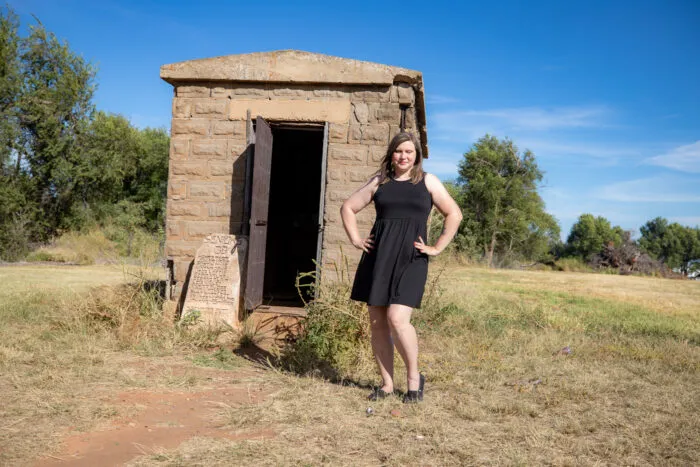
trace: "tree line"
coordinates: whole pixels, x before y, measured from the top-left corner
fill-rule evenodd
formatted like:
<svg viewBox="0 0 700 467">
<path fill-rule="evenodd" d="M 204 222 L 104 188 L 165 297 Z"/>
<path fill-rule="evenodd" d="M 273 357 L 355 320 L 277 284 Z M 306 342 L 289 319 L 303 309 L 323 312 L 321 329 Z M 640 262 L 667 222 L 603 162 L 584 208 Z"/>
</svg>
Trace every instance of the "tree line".
<svg viewBox="0 0 700 467">
<path fill-rule="evenodd" d="M 511 140 L 487 135 L 477 141 L 459 162 L 457 179 L 446 186 L 462 209 L 464 219 L 455 238 L 456 251 L 492 266 L 506 266 L 529 263 L 555 264 L 556 260 L 563 258 L 575 258 L 594 268 L 613 268 L 625 273 L 670 273 L 674 271 L 686 276 L 700 269 L 700 228 L 683 226 L 660 217 L 650 220 L 640 229 L 641 235 L 637 241 L 632 238 L 632 233 L 610 223 L 607 218 L 583 213 L 573 225 L 565 243 L 560 240 L 560 228 L 556 219 L 545 211 L 545 204 L 537 191 L 543 175 L 531 150 L 520 153 Z"/>
<path fill-rule="evenodd" d="M 8 7 L 3 7 L 0 16 L 0 259 L 11 260 L 20 258 L 35 244 L 45 242 L 67 230 L 78 230 L 105 222 L 115 223 L 127 230 L 143 228 L 155 231 L 162 229 L 166 192 L 169 137 L 165 129 L 137 129 L 124 117 L 97 110 L 93 103 L 96 69 L 40 24 L 31 27 L 25 37 L 20 36 L 18 16 Z"/>
</svg>

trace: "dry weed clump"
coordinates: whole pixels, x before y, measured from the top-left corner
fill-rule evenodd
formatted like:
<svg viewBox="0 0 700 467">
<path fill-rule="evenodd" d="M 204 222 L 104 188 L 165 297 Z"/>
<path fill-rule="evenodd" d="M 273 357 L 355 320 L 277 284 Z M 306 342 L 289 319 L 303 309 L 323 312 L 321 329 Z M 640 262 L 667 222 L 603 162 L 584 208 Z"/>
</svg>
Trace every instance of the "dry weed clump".
<svg viewBox="0 0 700 467">
<path fill-rule="evenodd" d="M 332 380 L 355 379 L 375 366 L 370 346 L 370 323 L 366 305 L 350 300 L 351 285 L 348 270 L 347 260 L 344 256 L 342 266 L 335 268 L 336 281 L 328 280 L 330 270 L 325 273 L 323 281 L 317 281 L 316 272 L 304 273 L 297 278 L 297 287 L 302 297 L 317 296 L 305 304 L 307 315 L 301 324 L 301 334 L 283 350 L 281 361 L 284 367 L 300 374 L 319 374 Z"/>
<path fill-rule="evenodd" d="M 84 265 L 107 263 L 119 263 L 125 259 L 136 260 L 141 264 L 147 265 L 156 262 L 162 257 L 161 234 L 148 232 L 140 229 L 130 235 L 122 229 L 112 226 L 108 226 L 101 228 L 94 228 L 88 231 L 67 232 L 55 239 L 49 244 L 38 248 L 28 254 L 25 259 L 30 262 L 51 262 Z"/>
<path fill-rule="evenodd" d="M 27 257 L 27 261 L 33 262 L 37 261 L 67 263 L 82 265 L 94 264 L 98 262 L 115 262 L 118 257 L 115 244 L 106 236 L 104 231 L 96 229 L 86 232 L 67 232 L 53 241 L 49 245 L 43 246 L 31 252 Z"/>
<path fill-rule="evenodd" d="M 147 355 L 167 353 L 177 349 L 215 348 L 222 340 L 222 335 L 228 335 L 233 338 L 233 330 L 227 326 L 216 327 L 190 326 L 176 323 L 175 317 L 163 311 L 163 300 L 158 281 L 141 281 L 117 286 L 104 286 L 96 289 L 76 301 L 71 300 L 64 303 L 61 315 L 53 318 L 55 326 L 64 327 L 73 332 L 87 332 L 108 334 L 118 349 L 130 349 Z"/>
</svg>

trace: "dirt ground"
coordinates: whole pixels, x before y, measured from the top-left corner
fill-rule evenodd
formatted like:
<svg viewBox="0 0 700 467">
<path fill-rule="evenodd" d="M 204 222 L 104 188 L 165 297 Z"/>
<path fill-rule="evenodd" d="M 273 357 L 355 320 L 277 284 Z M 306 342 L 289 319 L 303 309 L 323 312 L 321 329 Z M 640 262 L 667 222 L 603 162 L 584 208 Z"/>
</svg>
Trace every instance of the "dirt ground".
<svg viewBox="0 0 700 467">
<path fill-rule="evenodd" d="M 118 415 L 91 431 L 81 432 L 71 428 L 60 435 L 60 449 L 40 457 L 34 465 L 38 467 L 61 466 L 83 466 L 87 467 L 121 465 L 141 456 L 157 454 L 162 451 L 176 448 L 182 443 L 194 437 L 221 438 L 233 440 L 248 439 L 262 439 L 274 437 L 276 433 L 271 429 L 258 429 L 250 431 L 231 431 L 217 416 L 223 408 L 245 404 L 259 404 L 275 389 L 259 383 L 258 370 L 249 368 L 232 370 L 193 367 L 191 363 L 167 359 L 161 363 L 135 362 L 125 369 L 132 378 L 147 377 L 151 374 L 167 372 L 173 378 L 197 381 L 194 387 L 183 389 L 151 388 L 122 391 L 106 388 L 96 388 L 95 395 L 112 411 Z"/>
</svg>

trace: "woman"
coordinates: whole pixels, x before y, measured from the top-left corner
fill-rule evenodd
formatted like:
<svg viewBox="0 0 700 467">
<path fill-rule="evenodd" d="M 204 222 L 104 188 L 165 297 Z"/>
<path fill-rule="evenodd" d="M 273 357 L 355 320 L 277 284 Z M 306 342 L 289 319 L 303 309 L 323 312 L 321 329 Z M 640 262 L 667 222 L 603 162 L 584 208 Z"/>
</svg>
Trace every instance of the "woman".
<svg viewBox="0 0 700 467">
<path fill-rule="evenodd" d="M 437 177 L 423 172 L 421 146 L 414 135 L 401 132 L 392 139 L 378 172 L 364 186 L 353 193 L 342 205 L 341 214 L 345 230 L 352 244 L 363 252 L 355 277 L 350 298 L 368 303 L 371 326 L 371 344 L 382 379 L 382 385 L 374 390 L 367 398 L 374 400 L 385 398 L 394 391 L 393 370 L 393 350 L 395 344 L 407 368 L 407 390 L 403 402 L 417 402 L 423 399 L 424 377 L 418 370 L 418 349 L 416 332 L 410 321 L 413 308 L 420 308 L 428 269 L 428 257 L 437 255 L 445 249 L 454 236 L 462 218 L 461 211 Z M 433 205 L 446 217 L 443 232 L 433 246 L 425 244 L 428 216 Z M 373 201 L 378 215 L 369 236 L 362 239 L 357 228 L 356 214 Z"/>
</svg>

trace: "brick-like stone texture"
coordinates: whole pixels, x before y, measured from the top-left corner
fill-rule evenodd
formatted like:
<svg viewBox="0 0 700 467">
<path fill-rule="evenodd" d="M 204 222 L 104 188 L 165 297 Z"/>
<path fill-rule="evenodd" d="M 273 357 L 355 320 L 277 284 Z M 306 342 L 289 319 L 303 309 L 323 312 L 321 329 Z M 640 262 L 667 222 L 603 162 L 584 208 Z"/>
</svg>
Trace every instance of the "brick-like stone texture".
<svg viewBox="0 0 700 467">
<path fill-rule="evenodd" d="M 168 219 L 166 223 L 167 226 L 166 229 L 168 239 L 173 240 L 182 240 L 184 237 L 184 222 L 172 219 Z"/>
<path fill-rule="evenodd" d="M 380 146 L 369 146 L 369 164 L 375 164 L 377 168 L 386 155 L 387 150 L 387 146 L 384 145 Z"/>
<path fill-rule="evenodd" d="M 217 121 L 213 123 L 212 130 L 212 136 L 217 137 L 238 137 L 245 138 L 246 132 L 245 126 L 245 122 L 241 121 Z"/>
<path fill-rule="evenodd" d="M 172 135 L 208 136 L 210 124 L 209 120 L 197 119 L 188 120 L 182 119 L 172 119 Z"/>
<path fill-rule="evenodd" d="M 344 99 L 319 101 L 286 99 L 275 100 L 253 99 L 231 99 L 229 118 L 233 120 L 246 120 L 247 110 L 250 109 L 253 116 L 261 115 L 270 120 L 309 122 L 347 123 L 350 113 L 350 102 Z"/>
<path fill-rule="evenodd" d="M 231 85 L 221 85 L 217 86 L 211 88 L 211 98 L 231 98 Z"/>
<path fill-rule="evenodd" d="M 356 144 L 340 144 L 334 143 L 329 145 L 329 152 L 328 152 L 331 163 L 335 163 L 343 165 L 365 165 L 367 161 L 367 146 Z"/>
<path fill-rule="evenodd" d="M 233 162 L 227 161 L 211 161 L 208 163 L 209 169 L 209 174 L 214 177 L 227 176 L 229 180 L 234 171 L 234 166 Z"/>
<path fill-rule="evenodd" d="M 334 187 L 327 191 L 328 200 L 331 202 L 342 203 L 355 191 L 356 187 L 348 186 L 341 186 L 339 187 Z"/>
<path fill-rule="evenodd" d="M 348 143 L 348 125 L 342 124 L 336 124 L 334 123 L 329 125 L 329 142 L 340 143 Z"/>
<path fill-rule="evenodd" d="M 217 177 L 229 181 L 233 179 L 238 181 L 243 182 L 245 175 L 245 157 L 241 157 L 233 160 L 219 161 L 209 161 L 208 165 L 209 167 L 209 175 L 212 177 Z"/>
<path fill-rule="evenodd" d="M 332 183 L 334 184 L 338 182 L 342 183 L 345 179 L 345 167 L 338 167 L 336 168 L 329 168 L 327 171 L 327 179 L 330 185 Z"/>
<path fill-rule="evenodd" d="M 369 117 L 370 113 L 368 104 L 365 102 L 354 102 L 352 105 L 353 114 L 354 118 L 354 122 L 361 124 L 365 124 L 369 122 Z"/>
<path fill-rule="evenodd" d="M 176 93 L 177 97 L 208 97 L 211 95 L 211 91 L 208 86 L 198 85 L 181 85 L 176 88 Z"/>
<path fill-rule="evenodd" d="M 189 156 L 189 149 L 190 139 L 182 139 L 173 137 L 171 140 L 170 158 L 173 160 L 186 160 Z"/>
<path fill-rule="evenodd" d="M 406 109 L 405 114 L 406 112 L 406 128 L 410 129 L 417 130 L 416 116 L 415 107 L 411 107 Z"/>
<path fill-rule="evenodd" d="M 269 99 L 269 91 L 265 85 L 260 85 L 254 86 L 248 85 L 250 86 L 234 86 L 231 91 L 232 98 L 258 98 Z"/>
<path fill-rule="evenodd" d="M 353 144 L 357 144 L 361 143 L 362 139 L 362 125 L 358 124 L 350 124 L 348 131 L 348 141 L 346 142 Z"/>
<path fill-rule="evenodd" d="M 190 183 L 189 198 L 193 200 L 221 200 L 225 199 L 227 190 L 227 185 L 220 182 L 206 182 L 194 181 Z"/>
<path fill-rule="evenodd" d="M 386 87 L 367 89 L 353 91 L 350 99 L 354 102 L 390 102 L 391 85 Z"/>
<path fill-rule="evenodd" d="M 360 168 L 349 168 L 346 170 L 347 178 L 348 183 L 357 183 L 359 188 L 361 184 L 368 181 L 377 170 L 376 168 L 372 167 L 364 167 Z"/>
<path fill-rule="evenodd" d="M 377 122 L 399 123 L 401 118 L 401 112 L 399 104 L 393 103 L 382 103 L 376 106 L 375 114 L 375 118 Z"/>
<path fill-rule="evenodd" d="M 389 138 L 389 125 L 385 124 L 374 124 L 363 126 L 362 131 L 362 143 L 367 145 L 388 144 Z"/>
<path fill-rule="evenodd" d="M 220 118 L 226 118 L 229 101 L 228 99 L 208 99 L 204 100 L 199 100 L 194 103 L 194 114 L 199 117 Z"/>
<path fill-rule="evenodd" d="M 390 125 L 389 137 L 389 141 L 401 131 L 399 125 Z M 407 128 L 408 131 L 412 130 L 409 128 Z"/>
<path fill-rule="evenodd" d="M 229 222 L 211 221 L 206 221 L 198 220 L 196 221 L 187 221 L 186 223 L 187 239 L 192 240 L 200 240 L 211 234 L 215 233 L 228 234 L 229 228 Z"/>
<path fill-rule="evenodd" d="M 173 241 L 166 244 L 165 251 L 166 256 L 171 257 L 183 257 L 194 258 L 198 244 L 198 242 L 184 241 Z"/>
<path fill-rule="evenodd" d="M 405 83 L 398 83 L 398 102 L 401 104 L 406 104 L 412 106 L 415 104 L 415 93 L 413 89 L 409 84 Z"/>
<path fill-rule="evenodd" d="M 215 159 L 222 159 L 227 157 L 227 152 L 228 142 L 224 140 L 202 139 L 204 140 L 194 140 L 192 146 L 192 158 Z"/>
<path fill-rule="evenodd" d="M 231 216 L 231 204 L 226 202 L 222 203 L 210 203 L 207 205 L 208 213 L 209 218 L 227 218 Z"/>
<path fill-rule="evenodd" d="M 286 88 L 273 88 L 271 91 L 271 98 L 275 98 L 280 97 L 288 98 L 305 99 L 312 96 L 312 95 L 308 89 L 300 88 Z"/>
<path fill-rule="evenodd" d="M 195 176 L 205 176 L 207 173 L 207 168 L 206 163 L 198 162 L 188 162 L 172 161 L 170 164 L 170 172 L 172 175 Z"/>
<path fill-rule="evenodd" d="M 168 189 L 167 193 L 168 199 L 173 200 L 181 200 L 186 199 L 187 195 L 187 187 L 188 185 L 186 181 L 178 180 L 173 180 L 171 179 L 168 184 Z"/>
<path fill-rule="evenodd" d="M 170 217 L 202 217 L 204 213 L 203 205 L 199 203 L 187 201 L 181 201 L 171 200 L 167 206 L 167 215 Z"/>
<path fill-rule="evenodd" d="M 313 89 L 311 92 L 314 98 L 349 98 L 350 95 L 345 87 L 338 88 L 331 88 Z"/>
<path fill-rule="evenodd" d="M 241 140 L 228 140 L 228 159 L 234 159 L 245 155 L 247 147 Z"/>
<path fill-rule="evenodd" d="M 180 98 L 174 98 L 173 103 L 172 114 L 173 118 L 190 118 L 192 115 L 192 103 L 190 99 Z"/>
</svg>

